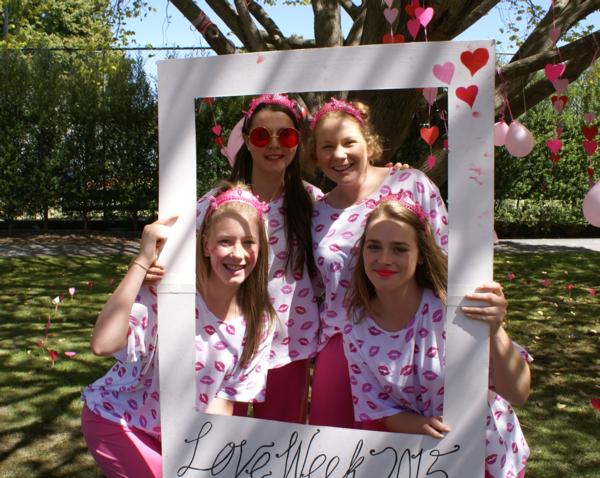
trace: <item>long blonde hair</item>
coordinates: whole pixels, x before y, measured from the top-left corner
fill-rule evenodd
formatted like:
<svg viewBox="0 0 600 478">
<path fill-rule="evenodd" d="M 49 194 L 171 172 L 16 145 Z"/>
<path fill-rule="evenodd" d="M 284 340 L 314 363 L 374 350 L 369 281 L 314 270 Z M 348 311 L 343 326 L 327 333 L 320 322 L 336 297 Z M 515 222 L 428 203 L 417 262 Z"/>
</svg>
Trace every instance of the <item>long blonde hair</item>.
<svg viewBox="0 0 600 478">
<path fill-rule="evenodd" d="M 345 297 L 345 303 L 348 309 L 348 316 L 353 317 L 355 322 L 359 322 L 367 315 L 373 315 L 371 303 L 376 294 L 376 290 L 366 274 L 364 265 L 363 254 L 366 235 L 371 223 L 379 218 L 385 218 L 408 224 L 415 230 L 417 238 L 417 244 L 422 263 L 417 265 L 415 272 L 415 279 L 419 287 L 431 289 L 445 305 L 447 300 L 448 265 L 447 256 L 437 244 L 433 236 L 430 225 L 426 220 L 422 221 L 415 213 L 403 206 L 399 201 L 387 200 L 378 204 L 369 215 L 362 235 L 358 243 L 358 254 L 350 286 Z"/>
<path fill-rule="evenodd" d="M 225 213 L 235 212 L 249 221 L 256 221 L 259 233 L 258 242 L 259 249 L 257 257 L 257 263 L 252 271 L 239 287 L 236 298 L 246 323 L 246 327 L 243 351 L 239 362 L 241 367 L 245 367 L 251 360 L 257 352 L 262 338 L 270 331 L 276 316 L 268 292 L 268 243 L 264 225 L 257 209 L 251 205 L 238 201 L 229 201 L 220 205 L 217 209 L 208 211 L 205 216 L 197 238 L 197 252 L 196 263 L 197 285 L 202 295 L 206 297 L 207 292 L 206 285 L 212 270 L 209 258 L 202 253 L 204 241 L 208 238 L 211 229 Z M 250 192 L 249 188 L 242 183 L 236 183 L 222 182 L 218 188 L 219 193 L 229 189 L 238 188 Z"/>
</svg>

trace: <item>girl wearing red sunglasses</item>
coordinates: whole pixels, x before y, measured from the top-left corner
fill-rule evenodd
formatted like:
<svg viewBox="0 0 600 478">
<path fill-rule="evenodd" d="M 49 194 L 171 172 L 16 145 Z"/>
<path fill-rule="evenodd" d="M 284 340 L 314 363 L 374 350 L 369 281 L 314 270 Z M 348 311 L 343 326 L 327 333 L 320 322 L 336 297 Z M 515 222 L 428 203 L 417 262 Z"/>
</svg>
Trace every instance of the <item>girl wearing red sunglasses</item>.
<svg viewBox="0 0 600 478">
<path fill-rule="evenodd" d="M 252 191 L 270 205 L 266 220 L 269 243 L 269 292 L 278 318 L 272 347 L 265 402 L 253 404 L 254 417 L 296 423 L 306 423 L 308 386 L 308 359 L 316 354 L 319 318 L 311 278 L 316 272 L 313 255 L 310 228 L 313 202 L 322 194 L 319 189 L 302 180 L 300 160 L 300 133 L 303 116 L 297 103 L 283 94 L 269 94 L 254 97 L 246 112 L 242 130 L 244 142 L 237 154 L 230 180 L 244 182 L 252 186 Z M 246 415 L 247 404 L 240 403 L 236 408 L 236 414 Z"/>
</svg>

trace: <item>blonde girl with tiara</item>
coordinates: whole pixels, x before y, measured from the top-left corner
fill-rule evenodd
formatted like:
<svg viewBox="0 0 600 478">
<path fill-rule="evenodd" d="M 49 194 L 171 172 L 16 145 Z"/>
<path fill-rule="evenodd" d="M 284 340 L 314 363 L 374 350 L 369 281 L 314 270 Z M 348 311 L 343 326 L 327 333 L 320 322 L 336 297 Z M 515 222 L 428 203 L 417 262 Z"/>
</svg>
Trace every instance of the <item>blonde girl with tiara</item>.
<svg viewBox="0 0 600 478">
<path fill-rule="evenodd" d="M 354 417 L 347 365 L 343 350 L 341 331 L 347 320 L 347 312 L 343 300 L 351 278 L 356 242 L 363 232 L 366 219 L 373 206 L 382 195 L 404 191 L 421 205 L 431 226 L 435 240 L 443 248 L 447 248 L 448 228 L 446 208 L 437 188 L 422 171 L 412 169 L 398 170 L 394 168 L 377 166 L 383 150 L 381 141 L 371 125 L 369 108 L 363 104 L 332 98 L 315 113 L 311 121 L 311 151 L 313 162 L 336 186 L 315 203 L 312 224 L 312 233 L 315 261 L 323 280 L 325 292 L 320 313 L 319 353 L 316 358 L 313 376 L 309 423 L 323 426 L 354 427 Z"/>
<path fill-rule="evenodd" d="M 424 209 L 407 194 L 399 193 L 383 197 L 369 215 L 358 245 L 356 264 L 346 299 L 349 320 L 343 329 L 344 349 L 348 362 L 355 418 L 363 428 L 396 432 L 422 434 L 440 438 L 452 430 L 443 422 L 443 407 L 445 364 L 447 257 L 436 243 Z M 485 477 L 490 478 L 524 477 L 529 449 L 511 404 L 523 404 L 528 397 L 530 386 L 529 355 L 510 340 L 502 325 L 507 305 L 500 285 L 494 282 L 480 287 L 466 298 L 487 303 L 480 307 L 463 307 L 462 311 L 469 318 L 483 321 L 490 325 L 490 374 L 486 423 Z"/>
<path fill-rule="evenodd" d="M 275 314 L 270 302 L 267 288 L 268 266 L 268 246 L 263 221 L 267 206 L 256 198 L 243 184 L 219 187 L 208 200 L 207 211 L 202 221 L 198 222 L 196 276 L 197 274 L 195 360 L 197 411 L 231 415 L 236 402 L 250 402 L 264 400 L 268 362 Z M 160 477 L 162 464 L 159 395 L 157 316 L 157 294 L 153 286 L 142 285 L 148 270 L 155 261 L 168 237 L 169 227 L 177 218 L 156 221 L 145 227 L 142 235 L 139 253 L 131 263 L 128 271 L 99 314 L 92 336 L 91 347 L 96 355 L 113 355 L 118 361 L 105 375 L 83 390 L 82 430 L 90 451 L 107 477 Z"/>
</svg>

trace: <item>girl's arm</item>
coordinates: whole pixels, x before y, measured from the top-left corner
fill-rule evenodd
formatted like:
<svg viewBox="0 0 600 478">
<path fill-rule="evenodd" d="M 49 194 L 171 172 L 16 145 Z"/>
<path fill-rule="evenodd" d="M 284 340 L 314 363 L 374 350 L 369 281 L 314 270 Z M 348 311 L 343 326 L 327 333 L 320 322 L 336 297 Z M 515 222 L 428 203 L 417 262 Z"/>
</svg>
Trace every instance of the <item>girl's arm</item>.
<svg viewBox="0 0 600 478">
<path fill-rule="evenodd" d="M 142 235 L 139 253 L 130 264 L 129 269 L 117 288 L 105 304 L 96 321 L 91 340 L 91 348 L 94 354 L 103 356 L 112 354 L 126 346 L 129 323 L 129 316 L 136 297 L 149 268 L 155 261 L 166 240 L 168 227 L 177 219 L 173 217 L 168 219 L 157 221 L 144 227 Z"/>
<path fill-rule="evenodd" d="M 443 438 L 445 433 L 450 432 L 450 427 L 443 423 L 441 416 L 426 417 L 412 412 L 401 412 L 394 415 L 381 419 L 387 430 L 394 432 L 428 435 L 434 438 Z"/>
<path fill-rule="evenodd" d="M 531 379 L 529 366 L 526 361 L 514 346 L 512 341 L 502 326 L 508 304 L 503 294 L 502 287 L 495 282 L 479 286 L 474 293 L 465 295 L 467 299 L 486 302 L 489 306 L 473 307 L 462 307 L 462 311 L 469 318 L 486 322 L 490 327 L 490 355 L 492 366 L 492 373 L 495 390 L 504 398 L 512 404 L 523 405 L 527 400 L 530 390 L 530 383 Z"/>
<path fill-rule="evenodd" d="M 218 397 L 214 397 L 212 401 L 211 400 L 205 412 L 209 414 L 226 415 L 230 416 L 233 415 L 234 407 L 234 402 L 229 400 L 223 399 Z"/>
</svg>

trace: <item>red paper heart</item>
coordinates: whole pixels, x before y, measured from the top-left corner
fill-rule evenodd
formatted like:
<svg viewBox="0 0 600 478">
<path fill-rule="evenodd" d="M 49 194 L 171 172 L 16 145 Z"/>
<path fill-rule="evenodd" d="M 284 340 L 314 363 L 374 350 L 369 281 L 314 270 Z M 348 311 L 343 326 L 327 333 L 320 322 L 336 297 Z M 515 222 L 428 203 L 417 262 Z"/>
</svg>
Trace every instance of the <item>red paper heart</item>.
<svg viewBox="0 0 600 478">
<path fill-rule="evenodd" d="M 562 76 L 566 68 L 565 64 L 559 63 L 561 64 L 547 64 L 544 69 L 546 78 L 553 83 Z"/>
<path fill-rule="evenodd" d="M 409 4 L 405 6 L 405 11 L 409 17 L 413 18 L 415 17 L 415 6 L 411 4 Z"/>
<path fill-rule="evenodd" d="M 456 96 L 461 100 L 468 104 L 472 108 L 477 96 L 478 92 L 478 87 L 475 85 L 471 85 L 467 88 L 463 87 L 458 87 L 456 90 Z"/>
<path fill-rule="evenodd" d="M 583 147 L 585 151 L 588 156 L 592 156 L 595 154 L 597 147 L 597 142 L 594 140 L 584 140 L 583 143 Z"/>
<path fill-rule="evenodd" d="M 420 131 L 420 135 L 423 140 L 430 146 L 432 145 L 439 136 L 439 129 L 437 126 L 433 126 L 429 128 L 421 128 Z"/>
<path fill-rule="evenodd" d="M 564 95 L 560 96 L 556 95 L 552 95 L 554 96 L 551 96 L 551 100 L 552 104 L 560 100 L 563 104 L 563 107 L 566 106 L 566 105 L 568 101 L 568 96 Z"/>
<path fill-rule="evenodd" d="M 594 175 L 595 173 L 594 168 L 588 167 L 587 170 L 588 176 L 590 180 L 592 180 L 594 179 Z"/>
<path fill-rule="evenodd" d="M 225 146 L 224 145 L 224 140 L 222 136 L 216 136 L 214 140 L 217 145 L 221 147 Z"/>
<path fill-rule="evenodd" d="M 600 398 L 592 398 L 591 401 L 591 403 L 594 409 L 598 411 L 600 411 Z"/>
<path fill-rule="evenodd" d="M 553 165 L 557 165 L 555 164 L 560 160 L 560 156 L 556 153 L 551 153 L 550 157 L 550 161 L 551 161 Z"/>
<path fill-rule="evenodd" d="M 405 38 L 403 34 L 398 34 L 392 35 L 388 33 L 383 36 L 383 43 L 387 44 L 392 43 L 403 43 L 405 42 Z"/>
<path fill-rule="evenodd" d="M 468 51 L 463 52 L 460 56 L 461 61 L 470 71 L 472 76 L 488 62 L 489 58 L 489 51 L 485 48 L 479 48 L 472 52 Z"/>
<path fill-rule="evenodd" d="M 596 136 L 598 132 L 598 127 L 596 126 L 587 127 L 589 126 L 584 126 L 583 125 L 582 130 L 584 136 L 588 141 L 592 141 Z"/>
</svg>

